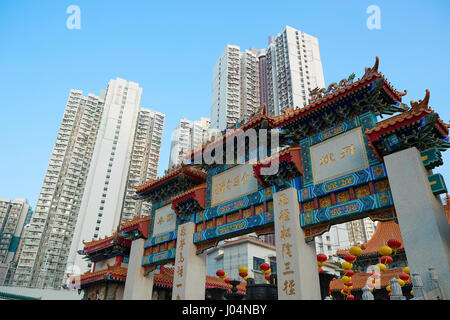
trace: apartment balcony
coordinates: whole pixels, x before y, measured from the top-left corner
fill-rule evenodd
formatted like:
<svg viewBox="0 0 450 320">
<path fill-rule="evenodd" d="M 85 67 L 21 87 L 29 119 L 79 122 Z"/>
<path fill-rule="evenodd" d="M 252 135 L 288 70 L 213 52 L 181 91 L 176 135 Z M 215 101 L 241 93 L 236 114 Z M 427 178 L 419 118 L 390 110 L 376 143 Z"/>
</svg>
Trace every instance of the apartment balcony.
<svg viewBox="0 0 450 320">
<path fill-rule="evenodd" d="M 19 263 L 21 267 L 33 267 L 34 263 L 34 261 L 33 260 L 29 261 L 25 261 L 21 260 Z"/>
<path fill-rule="evenodd" d="M 31 226 L 26 229 L 30 232 L 37 232 L 42 233 L 44 229 L 44 226 L 39 227 L 37 226 Z"/>
</svg>

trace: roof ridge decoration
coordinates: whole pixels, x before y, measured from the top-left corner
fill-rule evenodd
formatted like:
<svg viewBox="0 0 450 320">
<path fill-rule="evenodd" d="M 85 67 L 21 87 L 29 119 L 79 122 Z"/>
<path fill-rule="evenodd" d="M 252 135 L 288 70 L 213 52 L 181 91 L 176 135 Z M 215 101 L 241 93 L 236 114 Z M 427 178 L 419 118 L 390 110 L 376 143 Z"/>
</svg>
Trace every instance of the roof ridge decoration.
<svg viewBox="0 0 450 320">
<path fill-rule="evenodd" d="M 362 78 L 374 75 L 380 75 L 382 74 L 378 72 L 379 62 L 379 56 L 376 56 L 376 60 L 374 66 L 371 68 L 366 67 L 365 69 L 365 73 Z"/>
<path fill-rule="evenodd" d="M 245 131 L 248 129 L 252 128 L 261 123 L 261 128 L 275 127 L 275 121 L 278 116 L 271 116 L 267 114 L 267 107 L 264 103 L 250 118 L 248 121 L 243 120 L 237 123 L 233 126 L 229 128 L 223 130 L 212 136 L 209 140 L 194 148 L 185 152 L 186 158 L 191 158 L 196 155 L 205 151 L 206 147 L 212 148 L 215 145 L 225 144 L 228 138 L 234 138 L 239 130 Z"/>
<path fill-rule="evenodd" d="M 338 83 L 335 82 L 330 84 L 327 89 L 323 88 L 319 89 L 318 87 L 310 91 L 311 100 L 310 104 L 313 104 L 314 102 L 347 86 L 353 82 L 356 76 L 355 73 L 351 73 L 348 78 L 342 80 Z M 379 62 L 379 58 L 380 57 L 376 56 L 376 60 L 374 66 L 371 68 L 366 67 L 365 72 L 361 79 L 358 79 L 358 81 L 373 76 L 381 76 L 381 73 L 378 72 Z"/>
<path fill-rule="evenodd" d="M 429 149 L 436 148 L 440 151 L 444 151 L 450 147 L 448 140 L 449 125 L 443 122 L 435 111 L 429 106 L 430 90 L 426 89 L 425 97 L 417 102 L 411 101 L 411 108 L 401 113 L 377 123 L 375 127 L 369 129 L 365 132 L 368 139 L 369 145 L 379 160 L 386 155 L 404 148 L 415 146 L 420 152 L 424 152 Z M 395 133 L 396 141 L 389 137 Z"/>
<path fill-rule="evenodd" d="M 200 189 L 206 189 L 206 182 L 195 186 L 189 189 L 188 189 L 182 193 L 174 196 L 170 199 L 173 201 L 193 192 Z"/>
<path fill-rule="evenodd" d="M 264 105 L 260 108 L 260 114 L 263 116 L 267 116 L 266 104 L 262 104 Z"/>
<path fill-rule="evenodd" d="M 270 161 L 274 160 L 278 160 L 279 158 L 280 157 L 290 152 L 291 151 L 297 150 L 301 150 L 299 144 L 297 143 L 292 143 L 290 146 L 283 149 L 273 154 L 268 156 L 265 158 L 258 161 L 253 165 L 266 164 L 270 163 Z"/>
<path fill-rule="evenodd" d="M 121 222 L 119 222 L 119 227 L 127 227 L 133 225 L 142 221 L 149 220 L 150 220 L 150 216 L 146 216 L 142 217 L 137 215 L 135 215 L 132 220 Z M 118 230 L 120 230 L 119 228 Z"/>
<path fill-rule="evenodd" d="M 386 119 L 377 123 L 376 127 L 367 130 L 366 133 L 369 134 L 373 132 L 378 131 L 383 128 L 384 128 L 388 125 L 391 125 L 404 120 L 409 119 L 420 114 L 424 111 L 428 113 L 435 113 L 428 104 L 430 96 L 430 90 L 426 88 L 426 94 L 423 100 L 420 100 L 416 102 L 412 100 L 410 101 L 411 107 L 410 109 L 403 112 L 392 117 Z M 443 123 L 445 122 L 440 121 L 443 126 L 447 127 L 450 125 Z"/>
<path fill-rule="evenodd" d="M 143 184 L 137 186 L 135 185 L 131 186 L 136 190 L 136 193 L 139 193 L 150 187 L 155 184 L 176 175 L 176 174 L 180 173 L 180 174 L 186 171 L 190 173 L 195 174 L 202 177 L 206 179 L 206 174 L 204 171 L 189 164 L 181 165 L 180 165 L 174 169 L 167 169 L 166 174 L 156 179 L 150 179 L 146 182 Z"/>
<path fill-rule="evenodd" d="M 386 82 L 389 88 L 393 93 L 399 97 L 403 97 L 407 94 L 407 90 L 406 89 L 402 92 L 398 91 L 399 90 L 394 89 L 393 85 L 383 76 L 381 72 L 378 71 L 379 63 L 379 58 L 380 57 L 376 56 L 376 60 L 374 66 L 371 68 L 365 68 L 365 73 L 362 78 L 374 76 L 381 76 Z"/>
<path fill-rule="evenodd" d="M 314 134 L 317 130 L 329 127 L 351 116 L 351 113 L 357 114 L 365 112 L 369 105 L 371 110 L 376 116 L 384 114 L 391 115 L 397 112 L 405 111 L 401 101 L 402 96 L 406 94 L 406 89 L 403 94 L 393 88 L 393 87 L 378 70 L 379 59 L 377 56 L 373 68 L 367 68 L 362 78 L 354 81 L 354 74 L 352 74 L 346 79 L 341 80 L 340 84 L 335 83 L 331 84 L 327 89 L 317 89 L 312 91 L 313 96 L 315 96 L 311 102 L 303 107 L 292 110 L 289 108 L 275 118 L 274 124 L 279 127 L 289 126 L 295 123 L 298 130 L 303 136 Z M 351 97 L 363 92 L 363 96 L 359 96 L 356 103 L 351 102 Z M 338 104 L 346 102 L 352 104 L 350 108 Z M 298 129 L 299 124 L 298 119 L 303 122 L 303 128 Z M 334 112 L 331 108 L 335 105 L 339 112 Z M 308 117 L 308 121 L 303 121 Z"/>
<path fill-rule="evenodd" d="M 116 236 L 117 235 L 117 231 L 110 236 L 106 236 L 97 240 L 96 241 L 93 237 L 91 241 L 88 241 L 82 240 L 82 242 L 85 246 L 86 247 L 91 247 L 96 245 L 110 240 Z"/>
<path fill-rule="evenodd" d="M 352 73 L 347 79 L 343 79 L 338 83 L 335 82 L 330 84 L 327 88 L 327 89 L 323 88 L 319 89 L 319 87 L 313 88 L 315 89 L 310 90 L 309 95 L 310 93 L 311 100 L 310 104 L 311 104 L 318 100 L 343 88 L 352 83 L 355 77 L 355 73 Z"/>
<path fill-rule="evenodd" d="M 411 106 L 411 110 L 416 111 L 418 111 L 431 110 L 431 109 L 428 104 L 429 104 L 430 94 L 430 90 L 428 89 L 426 89 L 426 93 L 424 99 L 420 100 L 417 102 L 416 102 L 412 100 L 410 102 Z"/>
<path fill-rule="evenodd" d="M 89 270 L 79 276 L 81 281 L 91 278 L 96 277 L 103 274 L 104 275 L 116 274 L 118 275 L 125 276 L 126 278 L 127 272 L 127 268 L 122 267 L 122 266 L 115 265 L 107 268 L 108 269 L 103 269 L 92 272 L 93 271 Z"/>
</svg>

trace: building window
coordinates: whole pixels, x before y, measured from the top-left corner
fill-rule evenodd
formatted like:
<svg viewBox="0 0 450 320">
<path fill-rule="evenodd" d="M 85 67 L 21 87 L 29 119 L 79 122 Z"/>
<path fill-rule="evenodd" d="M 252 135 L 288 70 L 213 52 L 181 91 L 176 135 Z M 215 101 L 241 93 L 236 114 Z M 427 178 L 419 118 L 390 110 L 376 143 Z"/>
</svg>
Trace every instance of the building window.
<svg viewBox="0 0 450 320">
<path fill-rule="evenodd" d="M 260 270 L 260 265 L 265 262 L 265 260 L 261 258 L 255 257 L 253 257 L 253 270 Z"/>
<path fill-rule="evenodd" d="M 276 262 L 272 261 L 270 263 L 271 272 L 272 274 L 276 274 L 277 272 Z"/>
</svg>

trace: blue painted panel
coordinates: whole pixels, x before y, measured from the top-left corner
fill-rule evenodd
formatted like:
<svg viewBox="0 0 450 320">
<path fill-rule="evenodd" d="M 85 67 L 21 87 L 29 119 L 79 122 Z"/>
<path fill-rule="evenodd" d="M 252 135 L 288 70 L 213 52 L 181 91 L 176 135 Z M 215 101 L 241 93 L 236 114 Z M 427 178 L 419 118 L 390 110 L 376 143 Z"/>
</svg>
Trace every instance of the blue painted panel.
<svg viewBox="0 0 450 320">
<path fill-rule="evenodd" d="M 250 230 L 273 222 L 273 211 L 263 213 L 250 217 L 242 219 L 213 228 L 197 232 L 194 235 L 194 243 L 196 243 L 214 239 L 227 235 L 245 230 Z"/>
</svg>

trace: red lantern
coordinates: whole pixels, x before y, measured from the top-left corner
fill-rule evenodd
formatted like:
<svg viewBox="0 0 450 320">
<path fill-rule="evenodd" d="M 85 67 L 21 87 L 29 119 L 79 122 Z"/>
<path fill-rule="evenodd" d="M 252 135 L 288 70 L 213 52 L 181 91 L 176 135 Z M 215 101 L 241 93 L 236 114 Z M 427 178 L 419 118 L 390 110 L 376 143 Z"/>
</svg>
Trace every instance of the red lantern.
<svg viewBox="0 0 450 320">
<path fill-rule="evenodd" d="M 225 281 L 225 283 L 229 283 L 231 280 L 231 278 L 226 278 L 222 281 Z"/>
<path fill-rule="evenodd" d="M 393 261 L 392 257 L 388 256 L 382 256 L 380 260 L 381 262 L 382 263 L 387 265 L 388 264 L 392 263 Z"/>
<path fill-rule="evenodd" d="M 399 278 L 402 280 L 407 281 L 409 279 L 409 275 L 404 273 L 400 274 Z"/>
<path fill-rule="evenodd" d="M 352 281 L 348 281 L 350 282 L 344 283 L 344 285 L 349 287 L 353 285 Z"/>
<path fill-rule="evenodd" d="M 350 294 L 350 295 L 347 296 L 347 300 L 354 300 L 354 296 Z"/>
<path fill-rule="evenodd" d="M 356 259 L 356 257 L 350 254 L 346 254 L 344 257 L 344 260 L 350 263 L 354 262 Z"/>
<path fill-rule="evenodd" d="M 270 282 L 270 274 L 267 274 L 265 277 L 266 280 Z"/>
<path fill-rule="evenodd" d="M 343 289 L 342 292 L 345 296 L 346 295 L 350 293 L 349 292 L 347 289 Z"/>
<path fill-rule="evenodd" d="M 355 273 L 351 270 L 347 270 L 344 272 L 344 276 L 352 277 L 354 274 Z"/>
<path fill-rule="evenodd" d="M 244 278 L 249 274 L 247 273 L 239 273 L 239 277 L 240 275 L 243 279 Z"/>
<path fill-rule="evenodd" d="M 318 270 L 320 274 L 324 272 L 325 271 L 321 268 L 318 269 L 320 270 Z"/>
<path fill-rule="evenodd" d="M 216 275 L 219 277 L 223 277 L 225 275 L 225 271 L 220 269 L 221 270 L 217 270 Z"/>
<path fill-rule="evenodd" d="M 260 265 L 260 269 L 262 270 L 266 270 L 270 269 L 270 265 L 267 263 L 263 263 Z"/>
<path fill-rule="evenodd" d="M 402 243 L 400 240 L 394 238 L 389 240 L 388 239 L 387 245 L 391 248 L 395 250 L 401 247 Z"/>
<path fill-rule="evenodd" d="M 392 292 L 391 291 L 388 295 L 390 298 L 392 296 Z"/>
<path fill-rule="evenodd" d="M 317 261 L 322 262 L 324 262 L 328 259 L 326 255 L 324 254 L 318 254 L 317 257 Z"/>
</svg>

